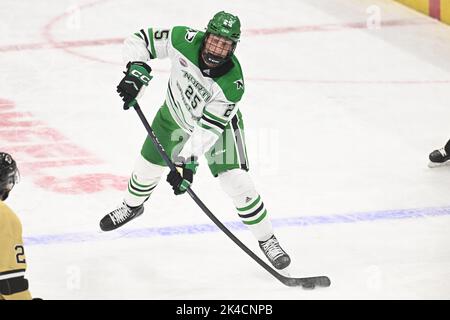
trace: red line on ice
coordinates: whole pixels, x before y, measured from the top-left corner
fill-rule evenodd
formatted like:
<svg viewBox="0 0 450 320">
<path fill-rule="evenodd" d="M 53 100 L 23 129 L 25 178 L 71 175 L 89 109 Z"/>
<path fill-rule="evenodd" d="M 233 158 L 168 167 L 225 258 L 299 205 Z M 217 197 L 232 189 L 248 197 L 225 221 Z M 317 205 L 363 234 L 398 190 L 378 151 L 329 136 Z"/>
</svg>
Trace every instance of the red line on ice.
<svg viewBox="0 0 450 320">
<path fill-rule="evenodd" d="M 51 33 L 53 26 L 62 19 L 72 14 L 72 12 L 68 11 L 55 17 L 48 22 L 43 28 L 42 33 L 43 37 L 47 40 L 47 42 L 56 47 L 58 46 L 59 42 L 54 39 Z M 114 64 L 114 62 L 110 62 L 99 58 L 93 57 L 71 50 L 65 47 L 60 48 L 67 53 L 89 60 L 102 63 Z M 96 0 L 98 1 L 91 2 L 80 6 L 79 9 L 80 10 L 94 6 L 111 0 Z"/>
<path fill-rule="evenodd" d="M 111 45 L 121 44 L 125 39 L 122 37 L 88 40 L 58 41 L 53 38 L 51 31 L 55 24 L 61 20 L 71 14 L 71 12 L 65 12 L 49 21 L 43 28 L 43 36 L 48 42 L 23 44 L 17 44 L 0 46 L 0 52 L 8 52 L 28 50 L 59 49 L 66 51 L 70 48 Z M 294 33 L 321 32 L 327 32 L 348 30 L 355 29 L 367 29 L 366 22 L 354 22 L 352 23 L 332 24 L 312 25 L 283 27 L 248 29 L 243 31 L 244 36 L 251 36 L 272 35 Z M 382 22 L 382 27 L 398 27 L 418 25 L 426 25 L 433 24 L 433 22 L 420 19 L 406 19 L 402 20 L 388 20 Z M 80 9 L 93 6 L 109 0 L 103 0 L 81 6 Z M 73 54 L 80 54 L 69 50 Z"/>
<path fill-rule="evenodd" d="M 94 166 L 102 163 L 102 161 L 83 148 L 72 143 L 60 132 L 47 126 L 44 122 L 35 120 L 33 115 L 28 112 L 14 112 L 15 105 L 12 101 L 0 98 L 0 150 L 6 152 L 11 153 L 16 160 L 23 175 L 32 179 L 36 185 L 50 192 L 66 194 L 79 194 L 94 193 L 111 189 L 122 191 L 126 188 L 127 178 L 104 173 L 98 173 L 78 174 L 70 177 L 52 176 L 45 173 L 45 169 L 50 169 L 70 167 L 77 167 Z"/>
<path fill-rule="evenodd" d="M 72 50 L 72 48 L 88 47 L 121 44 L 125 38 L 112 38 L 89 40 L 57 41 L 53 36 L 51 31 L 58 22 L 72 14 L 72 12 L 68 11 L 53 18 L 43 27 L 42 32 L 43 37 L 48 41 L 44 43 L 23 44 L 0 46 L 0 52 L 6 52 L 28 50 L 51 49 L 60 49 L 69 54 L 85 59 L 96 62 L 117 65 L 123 65 L 119 62 L 107 61 L 107 60 Z M 292 33 L 323 32 L 341 31 L 354 29 L 359 30 L 367 28 L 366 22 L 349 22 L 351 23 L 311 25 L 284 27 L 250 29 L 244 30 L 243 33 L 248 36 L 274 35 Z M 319 80 L 297 79 L 272 79 L 257 77 L 252 78 L 247 78 L 256 81 L 289 82 L 295 83 L 316 84 L 377 84 L 449 84 L 450 80 L 365 80 Z M 422 19 L 399 19 L 395 20 L 388 20 L 382 21 L 382 27 L 399 27 L 419 25 L 427 25 L 434 24 L 433 21 Z M 111 0 L 98 0 L 83 5 L 79 7 L 80 10 L 93 7 Z M 168 70 L 159 70 L 155 69 L 154 71 L 166 73 Z"/>
</svg>

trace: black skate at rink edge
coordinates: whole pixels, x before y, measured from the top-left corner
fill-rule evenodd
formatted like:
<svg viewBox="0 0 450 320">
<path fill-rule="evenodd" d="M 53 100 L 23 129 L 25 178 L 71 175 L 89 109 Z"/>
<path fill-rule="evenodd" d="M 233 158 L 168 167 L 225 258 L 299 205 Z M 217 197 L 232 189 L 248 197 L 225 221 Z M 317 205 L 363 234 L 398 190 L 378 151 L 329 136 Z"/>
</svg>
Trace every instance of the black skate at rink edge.
<svg viewBox="0 0 450 320">
<path fill-rule="evenodd" d="M 447 153 L 446 148 L 441 148 L 443 149 L 434 150 L 429 156 L 430 164 L 429 162 L 429 167 L 433 168 L 436 167 L 448 165 L 450 164 L 450 153 Z"/>
</svg>

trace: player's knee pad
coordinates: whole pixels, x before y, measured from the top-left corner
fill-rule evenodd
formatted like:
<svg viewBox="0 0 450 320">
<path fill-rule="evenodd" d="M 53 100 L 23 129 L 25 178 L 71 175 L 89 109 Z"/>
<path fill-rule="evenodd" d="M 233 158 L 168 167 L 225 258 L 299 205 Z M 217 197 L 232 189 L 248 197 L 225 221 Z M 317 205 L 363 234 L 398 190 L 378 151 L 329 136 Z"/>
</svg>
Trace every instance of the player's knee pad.
<svg viewBox="0 0 450 320">
<path fill-rule="evenodd" d="M 165 167 L 158 165 L 152 163 L 148 161 L 140 154 L 137 160 L 136 159 L 135 165 L 133 171 L 133 178 L 139 181 L 146 182 L 154 182 L 159 181 L 160 177 L 161 177 Z"/>
<path fill-rule="evenodd" d="M 258 196 L 258 193 L 256 192 L 254 184 L 248 172 L 244 170 L 240 169 L 234 169 L 219 174 L 218 178 L 219 178 L 222 189 L 232 198 L 236 206 L 244 205 L 248 198 L 252 199 Z"/>
</svg>

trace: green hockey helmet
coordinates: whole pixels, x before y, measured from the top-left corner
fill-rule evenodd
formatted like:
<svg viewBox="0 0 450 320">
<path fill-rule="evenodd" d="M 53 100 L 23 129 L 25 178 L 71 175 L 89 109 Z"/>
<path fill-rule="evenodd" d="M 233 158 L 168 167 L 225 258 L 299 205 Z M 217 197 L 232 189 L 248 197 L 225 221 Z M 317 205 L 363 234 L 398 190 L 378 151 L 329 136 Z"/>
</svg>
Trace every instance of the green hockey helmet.
<svg viewBox="0 0 450 320">
<path fill-rule="evenodd" d="M 210 66 L 219 66 L 230 60 L 235 50 L 238 41 L 239 41 L 241 33 L 240 29 L 241 25 L 238 17 L 232 14 L 222 11 L 215 14 L 213 18 L 209 22 L 206 31 L 202 47 L 201 48 L 201 55 L 206 63 Z"/>
<path fill-rule="evenodd" d="M 238 17 L 232 14 L 228 13 L 224 11 L 222 11 L 215 14 L 213 18 L 209 22 L 206 31 L 208 33 L 215 34 L 231 40 L 234 42 L 238 42 L 240 38 L 241 33 L 240 29 L 241 25 L 240 21 Z"/>
</svg>

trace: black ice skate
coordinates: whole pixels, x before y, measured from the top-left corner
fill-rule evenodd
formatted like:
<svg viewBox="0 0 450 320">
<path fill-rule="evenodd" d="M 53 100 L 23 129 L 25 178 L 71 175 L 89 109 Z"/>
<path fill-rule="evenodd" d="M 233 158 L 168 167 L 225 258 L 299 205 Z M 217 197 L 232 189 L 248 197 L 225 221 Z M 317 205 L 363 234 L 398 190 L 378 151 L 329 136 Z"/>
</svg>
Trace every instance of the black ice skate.
<svg viewBox="0 0 450 320">
<path fill-rule="evenodd" d="M 289 256 L 280 246 L 278 241 L 274 235 L 266 241 L 259 241 L 259 245 L 261 249 L 264 253 L 268 259 L 276 269 L 280 270 L 284 269 L 289 266 L 291 261 Z"/>
<path fill-rule="evenodd" d="M 434 150 L 429 156 L 430 164 L 429 162 L 429 167 L 432 168 L 441 166 L 446 165 L 450 165 L 450 154 L 447 154 L 445 148 L 443 148 L 438 150 Z"/>
<path fill-rule="evenodd" d="M 100 222 L 100 226 L 101 230 L 106 231 L 110 231 L 120 227 L 135 218 L 139 216 L 143 213 L 144 209 L 143 205 L 136 207 L 132 207 L 128 206 L 124 201 L 119 207 L 111 212 L 103 218 Z"/>
</svg>

